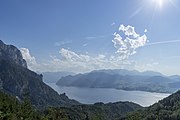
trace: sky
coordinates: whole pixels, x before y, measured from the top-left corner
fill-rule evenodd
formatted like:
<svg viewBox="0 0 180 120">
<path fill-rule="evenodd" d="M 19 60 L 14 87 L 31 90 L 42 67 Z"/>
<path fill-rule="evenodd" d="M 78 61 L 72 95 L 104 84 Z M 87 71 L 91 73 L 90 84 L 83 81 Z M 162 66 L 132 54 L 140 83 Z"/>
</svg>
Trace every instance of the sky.
<svg viewBox="0 0 180 120">
<path fill-rule="evenodd" d="M 180 74 L 179 66 L 180 68 L 180 29 L 180 1 L 176 0 L 90 0 L 21 0 L 0 0 L 0 39 L 7 44 L 12 44 L 18 47 L 21 51 L 24 58 L 27 62 L 30 69 L 40 72 L 49 71 L 69 71 L 78 73 L 101 69 L 135 69 L 141 71 L 151 70 L 160 72 L 167 75 Z"/>
</svg>

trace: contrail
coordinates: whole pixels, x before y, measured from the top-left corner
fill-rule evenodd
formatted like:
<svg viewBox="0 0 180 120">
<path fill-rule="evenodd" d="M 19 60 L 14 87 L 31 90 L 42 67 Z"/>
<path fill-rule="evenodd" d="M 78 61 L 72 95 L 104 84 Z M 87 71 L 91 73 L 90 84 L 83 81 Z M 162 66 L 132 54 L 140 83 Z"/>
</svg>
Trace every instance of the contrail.
<svg viewBox="0 0 180 120">
<path fill-rule="evenodd" d="M 180 42 L 180 40 L 173 40 L 169 41 L 163 41 L 150 43 L 149 43 L 144 46 L 148 46 L 161 44 L 174 43 Z"/>
</svg>

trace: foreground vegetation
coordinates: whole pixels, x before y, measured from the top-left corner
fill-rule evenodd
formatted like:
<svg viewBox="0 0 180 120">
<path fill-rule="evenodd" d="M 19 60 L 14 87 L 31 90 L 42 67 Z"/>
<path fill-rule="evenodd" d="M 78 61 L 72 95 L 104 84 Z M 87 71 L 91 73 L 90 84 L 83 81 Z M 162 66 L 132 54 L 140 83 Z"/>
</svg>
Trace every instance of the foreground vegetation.
<svg viewBox="0 0 180 120">
<path fill-rule="evenodd" d="M 143 108 L 140 106 L 136 104 L 129 102 L 122 102 L 103 104 L 105 103 L 98 103 L 91 105 L 75 105 L 64 107 L 54 108 L 56 107 L 46 107 L 46 109 L 43 109 L 39 110 L 36 106 L 32 106 L 30 101 L 27 98 L 22 101 L 16 97 L 6 94 L 3 90 L 1 91 L 0 89 L 0 120 L 180 120 L 180 91 L 179 91 L 160 101 L 147 108 Z"/>
<path fill-rule="evenodd" d="M 28 101 L 28 99 L 23 100 L 25 101 L 20 101 L 16 98 L 12 96 L 6 94 L 2 92 L 0 92 L 0 120 L 111 120 L 118 119 L 123 116 L 127 114 L 125 113 L 131 112 L 138 109 L 141 109 L 142 107 L 134 103 L 128 102 L 122 102 L 103 104 L 105 103 L 97 103 L 93 105 L 76 105 L 65 107 L 53 108 L 55 107 L 49 107 L 45 109 L 41 110 L 37 110 L 36 107 L 31 105 L 30 101 Z"/>
<path fill-rule="evenodd" d="M 25 120 L 40 119 L 41 117 L 36 110 L 32 107 L 30 103 L 27 99 L 23 102 L 18 101 L 15 97 L 10 96 L 2 92 L 0 92 L 0 120 Z"/>
<path fill-rule="evenodd" d="M 25 101 L 20 101 L 16 98 L 12 96 L 8 95 L 3 92 L 0 92 L 0 120 L 179 120 L 180 118 L 180 91 L 177 92 L 147 108 L 143 108 L 140 106 L 136 104 L 129 102 L 122 102 L 103 104 L 105 103 L 98 103 L 91 105 L 76 105 L 65 107 L 53 108 L 55 107 L 49 107 L 45 109 L 41 110 L 37 110 L 36 107 L 31 105 L 30 100 L 29 102 L 28 99 L 23 100 Z"/>
</svg>

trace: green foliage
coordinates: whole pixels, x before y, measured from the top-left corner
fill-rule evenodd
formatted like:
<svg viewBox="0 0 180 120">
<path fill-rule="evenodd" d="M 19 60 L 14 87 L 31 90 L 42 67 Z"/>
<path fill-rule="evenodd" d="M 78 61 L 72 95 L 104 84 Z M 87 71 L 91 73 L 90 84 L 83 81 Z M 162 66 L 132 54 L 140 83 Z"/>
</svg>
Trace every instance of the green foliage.
<svg viewBox="0 0 180 120">
<path fill-rule="evenodd" d="M 59 109 L 59 110 L 51 108 L 49 108 L 45 111 L 47 112 L 46 115 L 46 119 L 51 120 L 69 120 L 68 117 L 64 111 Z"/>
<path fill-rule="evenodd" d="M 128 114 L 127 116 L 127 120 L 140 120 L 141 118 L 141 116 L 139 112 L 135 112 L 132 114 Z"/>
<path fill-rule="evenodd" d="M 133 113 L 129 114 L 124 118 L 121 119 L 134 120 L 136 120 L 136 118 L 140 120 L 180 120 L 180 91 L 177 92 L 162 100 L 149 107 L 144 109 L 144 110 L 137 111 Z"/>
<path fill-rule="evenodd" d="M 7 95 L 2 92 L 0 92 L 0 120 L 37 120 L 42 118 L 43 117 L 39 115 L 31 105 L 31 104 L 28 99 L 26 99 L 21 103 L 15 98 L 11 96 Z"/>
<path fill-rule="evenodd" d="M 102 103 L 97 103 L 93 105 L 75 105 L 73 106 L 56 108 L 50 107 L 41 112 L 36 110 L 31 104 L 27 96 L 22 102 L 18 101 L 15 97 L 8 95 L 2 92 L 0 92 L 0 120 L 112 120 L 117 119 L 121 116 L 124 115 L 129 112 L 140 108 L 142 107 L 138 105 L 133 103 L 127 102 L 110 103 L 106 104 Z"/>
<path fill-rule="evenodd" d="M 44 113 L 46 113 L 46 117 L 48 117 L 48 119 L 57 120 L 55 119 L 70 120 L 115 120 L 119 118 L 129 112 L 132 111 L 136 110 L 141 108 L 142 107 L 138 105 L 133 103 L 127 102 L 120 102 L 116 103 L 110 103 L 106 104 L 102 103 L 97 103 L 93 105 L 76 105 L 69 107 L 54 108 L 50 108 Z"/>
</svg>

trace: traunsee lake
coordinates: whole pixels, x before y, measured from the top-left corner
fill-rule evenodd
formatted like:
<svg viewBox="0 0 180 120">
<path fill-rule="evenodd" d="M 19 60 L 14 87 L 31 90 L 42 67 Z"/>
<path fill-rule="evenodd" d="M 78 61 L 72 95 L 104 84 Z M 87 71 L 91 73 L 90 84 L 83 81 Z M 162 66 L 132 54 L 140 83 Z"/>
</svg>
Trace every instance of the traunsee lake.
<svg viewBox="0 0 180 120">
<path fill-rule="evenodd" d="M 60 94 L 65 93 L 70 99 L 74 99 L 82 103 L 88 104 L 92 104 L 98 102 L 102 102 L 106 103 L 111 102 L 126 101 L 130 101 L 139 104 L 144 107 L 147 106 L 151 105 L 156 102 L 170 95 L 171 94 L 163 93 L 146 92 L 140 91 L 129 91 L 121 90 L 106 88 L 87 88 L 69 87 L 58 86 L 54 83 L 45 83 L 47 84 Z"/>
</svg>

